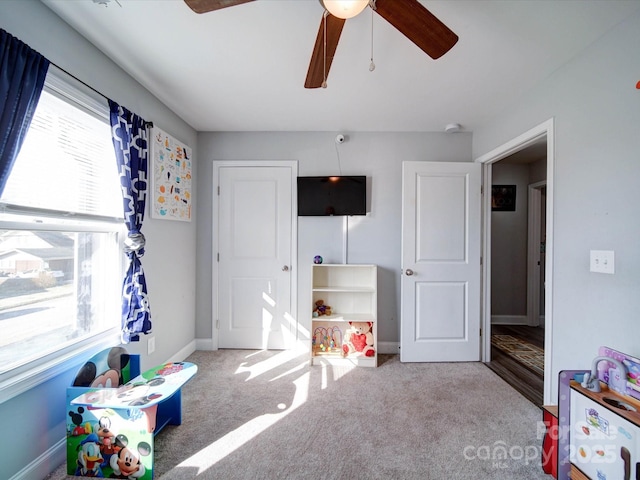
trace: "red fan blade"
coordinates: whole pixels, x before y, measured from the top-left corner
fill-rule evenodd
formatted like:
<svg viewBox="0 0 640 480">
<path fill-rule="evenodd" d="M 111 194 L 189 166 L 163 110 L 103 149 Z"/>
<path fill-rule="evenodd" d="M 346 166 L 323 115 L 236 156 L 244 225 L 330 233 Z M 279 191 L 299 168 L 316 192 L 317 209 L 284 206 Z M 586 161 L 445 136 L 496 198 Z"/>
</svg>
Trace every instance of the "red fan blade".
<svg viewBox="0 0 640 480">
<path fill-rule="evenodd" d="M 317 88 L 323 86 L 329 71 L 345 21 L 326 12 L 321 21 L 320 26 L 314 47 L 307 75 L 304 86 L 306 88 Z M 325 50 L 325 29 L 326 31 L 326 53 Z"/>
<path fill-rule="evenodd" d="M 184 0 L 187 5 L 196 13 L 200 14 L 233 6 L 253 1 L 254 0 Z"/>
<path fill-rule="evenodd" d="M 458 41 L 458 36 L 428 10 L 416 0 L 375 0 L 376 12 L 379 14 L 432 58 L 437 59 L 449 51 Z"/>
</svg>

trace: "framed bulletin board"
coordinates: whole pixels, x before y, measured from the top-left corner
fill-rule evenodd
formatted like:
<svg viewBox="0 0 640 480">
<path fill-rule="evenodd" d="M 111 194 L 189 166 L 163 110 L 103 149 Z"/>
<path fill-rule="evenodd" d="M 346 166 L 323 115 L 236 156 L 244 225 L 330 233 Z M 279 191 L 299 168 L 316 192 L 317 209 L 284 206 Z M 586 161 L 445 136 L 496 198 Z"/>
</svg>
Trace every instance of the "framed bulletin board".
<svg viewBox="0 0 640 480">
<path fill-rule="evenodd" d="M 151 160 L 151 218 L 185 221 L 191 221 L 192 209 L 192 184 L 193 180 L 192 163 L 192 152 L 191 148 L 171 136 L 157 127 L 152 127 L 151 132 L 150 146 Z"/>
<path fill-rule="evenodd" d="M 516 211 L 516 185 L 492 185 L 492 211 Z"/>
</svg>

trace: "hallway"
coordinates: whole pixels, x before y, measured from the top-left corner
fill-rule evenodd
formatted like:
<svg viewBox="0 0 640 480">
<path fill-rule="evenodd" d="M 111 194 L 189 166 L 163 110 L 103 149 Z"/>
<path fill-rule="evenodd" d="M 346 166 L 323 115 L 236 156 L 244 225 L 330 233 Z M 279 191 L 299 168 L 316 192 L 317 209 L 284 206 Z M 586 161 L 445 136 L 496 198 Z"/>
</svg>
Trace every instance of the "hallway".
<svg viewBox="0 0 640 480">
<path fill-rule="evenodd" d="M 514 388 L 534 404 L 541 407 L 543 403 L 544 380 L 542 376 L 492 345 L 491 354 L 492 361 L 487 363 L 487 366 Z M 518 325 L 492 325 L 492 335 L 507 335 L 524 340 L 540 348 L 544 348 L 544 329 L 539 327 L 533 327 Z"/>
</svg>

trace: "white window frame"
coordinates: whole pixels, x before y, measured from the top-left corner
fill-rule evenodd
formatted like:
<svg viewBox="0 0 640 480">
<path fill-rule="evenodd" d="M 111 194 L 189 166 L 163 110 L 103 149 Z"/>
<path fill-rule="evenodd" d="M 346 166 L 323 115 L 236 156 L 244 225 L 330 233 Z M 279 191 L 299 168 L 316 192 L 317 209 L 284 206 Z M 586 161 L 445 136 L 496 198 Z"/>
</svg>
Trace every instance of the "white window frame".
<svg viewBox="0 0 640 480">
<path fill-rule="evenodd" d="M 17 367 L 0 375 L 0 404 L 25 392 L 59 375 L 76 368 L 93 355 L 101 350 L 121 344 L 121 336 L 120 317 L 114 320 L 113 327 Z M 109 121 L 109 112 L 106 100 L 90 88 L 51 64 L 45 82 L 45 89 L 61 98 L 71 101 L 92 114 Z M 40 220 L 29 230 L 64 231 L 115 232 L 118 238 L 119 269 L 119 278 L 123 277 L 125 269 L 125 259 L 122 240 L 126 237 L 126 229 L 122 218 L 96 218 L 97 222 L 74 222 L 73 217 L 80 218 L 85 216 L 70 215 L 71 219 L 67 222 L 52 219 L 50 213 L 23 209 L 22 213 L 29 213 Z M 24 229 L 25 222 L 1 221 L 0 225 L 2 229 Z M 7 212 L 20 212 L 20 207 L 0 204 L 0 210 Z"/>
</svg>

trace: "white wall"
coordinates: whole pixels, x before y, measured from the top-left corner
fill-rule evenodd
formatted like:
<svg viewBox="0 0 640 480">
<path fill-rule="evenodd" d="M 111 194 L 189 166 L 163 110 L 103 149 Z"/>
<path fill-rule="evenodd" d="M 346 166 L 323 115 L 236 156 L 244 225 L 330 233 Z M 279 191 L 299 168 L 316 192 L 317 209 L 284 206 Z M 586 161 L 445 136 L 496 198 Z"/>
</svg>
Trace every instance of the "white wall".
<svg viewBox="0 0 640 480">
<path fill-rule="evenodd" d="M 39 1 L 29 0 L 12 1 L 4 0 L 0 2 L 0 27 L 37 50 L 53 62 L 119 103 L 191 146 L 197 159 L 196 132 L 106 57 L 62 21 Z M 142 230 L 147 239 L 146 253 L 142 260 L 147 279 L 153 322 L 153 334 L 156 338 L 156 353 L 146 356 L 146 340 L 128 346 L 129 352 L 142 354 L 143 368 L 149 368 L 175 355 L 182 355 L 194 348 L 195 322 L 195 219 L 192 223 L 154 220 L 147 213 Z M 27 470 L 25 478 L 41 479 L 66 458 L 60 446 L 64 447 L 66 408 L 65 401 L 66 389 L 75 373 L 74 369 L 0 405 L 0 423 L 3 433 L 0 437 L 0 478 L 8 479 L 35 461 L 34 470 Z M 197 163 L 193 169 L 197 176 Z M 46 453 L 50 449 L 53 457 Z"/>
<path fill-rule="evenodd" d="M 345 143 L 337 146 L 334 140 L 337 132 L 291 132 L 285 133 L 248 132 L 244 133 L 200 133 L 198 137 L 198 149 L 200 153 L 199 192 L 199 219 L 212 219 L 212 161 L 217 160 L 297 160 L 299 176 L 341 174 L 366 175 L 371 185 L 371 213 L 365 217 L 350 217 L 348 263 L 372 263 L 379 265 L 378 292 L 378 342 L 399 342 L 401 223 L 401 166 L 403 161 L 471 161 L 471 135 L 467 133 L 450 134 L 438 133 L 345 133 L 348 137 Z M 298 317 L 304 327 L 312 309 L 309 291 L 311 266 L 314 255 L 321 254 L 326 262 L 342 263 L 343 256 L 342 217 L 298 217 Z M 197 339 L 206 341 L 212 337 L 211 296 L 212 231 L 210 223 L 203 221 L 198 223 L 198 256 Z"/>
<path fill-rule="evenodd" d="M 552 344 L 552 400 L 557 398 L 557 375 L 560 370 L 589 368 L 599 346 L 606 345 L 632 355 L 640 356 L 638 317 L 640 310 L 640 188 L 640 91 L 635 86 L 640 79 L 640 58 L 637 47 L 640 43 L 640 13 L 628 19 L 582 54 L 557 71 L 516 105 L 475 132 L 473 140 L 473 157 L 477 158 L 551 118 L 555 118 L 554 218 Z M 589 249 L 615 250 L 615 275 L 608 275 L 589 272 Z"/>
</svg>

